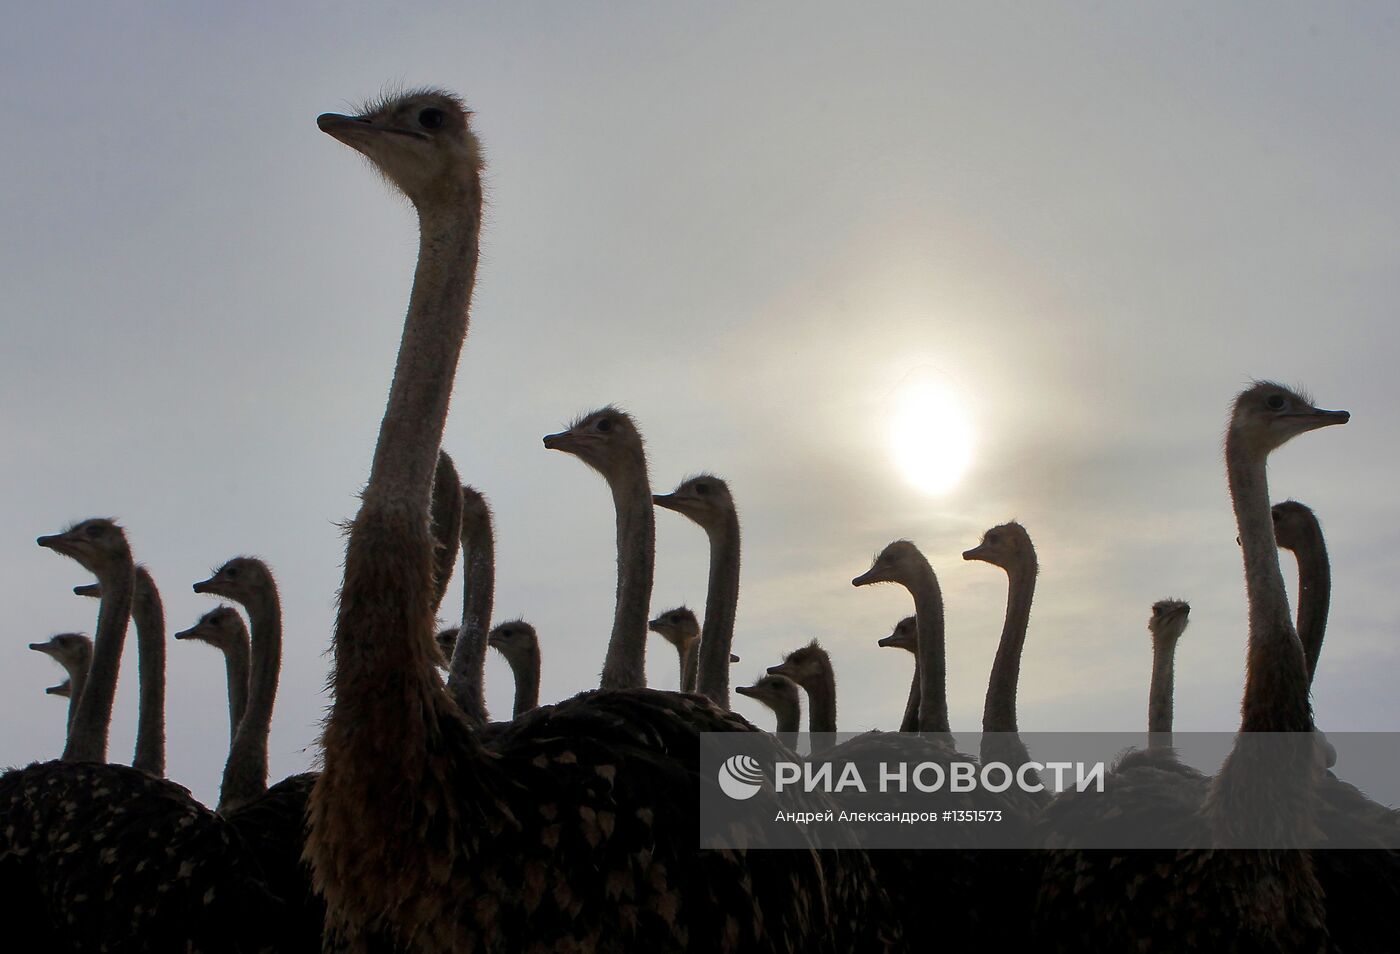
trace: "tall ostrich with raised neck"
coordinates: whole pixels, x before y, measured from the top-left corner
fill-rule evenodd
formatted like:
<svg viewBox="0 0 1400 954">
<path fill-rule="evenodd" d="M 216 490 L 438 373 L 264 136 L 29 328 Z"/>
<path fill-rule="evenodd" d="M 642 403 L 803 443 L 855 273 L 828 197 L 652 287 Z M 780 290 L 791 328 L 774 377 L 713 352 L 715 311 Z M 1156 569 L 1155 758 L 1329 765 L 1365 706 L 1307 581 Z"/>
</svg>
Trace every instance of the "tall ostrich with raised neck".
<svg viewBox="0 0 1400 954">
<path fill-rule="evenodd" d="M 756 700 L 774 712 L 776 719 L 776 736 L 785 746 L 795 751 L 800 730 L 801 708 L 801 692 L 797 684 L 785 676 L 768 673 L 755 680 L 751 686 L 735 686 L 736 693 Z"/>
<path fill-rule="evenodd" d="M 1152 642 L 1152 664 L 1148 712 L 1149 749 L 1164 753 L 1173 747 L 1174 665 L 1177 644 L 1189 621 L 1190 606 L 1187 602 L 1175 599 L 1165 599 L 1154 604 L 1148 626 Z"/>
<path fill-rule="evenodd" d="M 449 692 L 473 724 L 484 725 L 489 717 L 485 703 L 484 668 L 494 597 L 494 534 L 491 510 L 484 496 L 472 486 L 460 487 L 461 498 L 460 543 L 463 555 L 464 591 L 462 618 L 451 656 L 447 684 Z"/>
<path fill-rule="evenodd" d="M 1313 740 L 1305 657 L 1291 619 L 1275 541 L 1267 487 L 1267 455 L 1298 434 L 1349 420 L 1347 412 L 1318 410 L 1307 398 L 1278 384 L 1260 381 L 1236 397 L 1225 437 L 1225 467 L 1243 555 L 1249 615 L 1246 678 L 1236 745 L 1214 778 L 1208 781 L 1170 760 L 1124 759 L 1099 797 L 1060 799 L 1047 811 L 1047 844 L 1094 847 L 1096 830 L 1133 817 L 1150 822 L 1153 834 L 1177 830 L 1217 847 L 1302 844 L 1311 838 L 1321 761 Z M 1059 950 L 1078 950 L 1087 931 L 1104 949 L 1129 949 L 1148 936 L 1163 951 L 1321 951 L 1328 943 L 1322 891 L 1308 851 L 1268 849 L 1243 851 L 1177 851 L 1167 855 L 1125 851 L 1055 852 L 1047 856 L 1038 912 L 1042 934 L 1057 939 Z M 1273 758 L 1262 761 L 1254 733 L 1306 733 L 1307 744 L 1271 747 Z"/>
<path fill-rule="evenodd" d="M 63 761 L 105 762 L 112 710 L 121 656 L 131 613 L 135 580 L 135 565 L 123 530 L 110 518 L 92 518 L 81 522 L 59 534 L 38 537 L 38 544 L 74 560 L 96 576 L 102 594 L 87 681 L 81 692 L 63 755 Z"/>
<path fill-rule="evenodd" d="M 1309 507 L 1294 499 L 1272 505 L 1271 512 L 1277 545 L 1292 552 L 1298 564 L 1297 611 L 1296 629 L 1305 654 L 1309 685 L 1313 681 L 1324 640 L 1330 606 L 1331 584 L 1330 562 L 1324 537 L 1317 517 Z"/>
<path fill-rule="evenodd" d="M 915 657 L 916 664 L 899 730 L 903 732 L 917 732 L 920 694 L 920 682 L 917 664 L 917 617 L 909 616 L 901 620 L 888 636 L 882 637 L 876 642 L 880 648 L 898 648 L 906 650 Z"/>
<path fill-rule="evenodd" d="M 434 613 L 440 607 L 450 583 L 455 564 L 464 507 L 463 490 L 455 464 L 446 451 L 440 450 L 434 473 L 431 503 L 431 530 L 435 543 L 434 557 L 436 586 L 434 600 Z"/>
<path fill-rule="evenodd" d="M 66 692 L 60 693 L 49 690 L 50 694 L 67 696 L 69 700 L 67 722 L 68 730 L 71 730 L 77 706 L 87 679 L 92 655 L 93 643 L 89 637 L 80 633 L 64 633 L 53 636 L 41 643 L 30 643 L 28 648 L 48 655 L 63 666 L 68 675 Z"/>
<path fill-rule="evenodd" d="M 1038 560 L 1033 543 L 1023 525 L 1014 521 L 988 529 L 979 545 L 962 553 L 963 560 L 985 562 L 1005 570 L 1008 577 L 1008 597 L 1004 622 L 985 698 L 980 754 L 983 763 L 1002 762 L 1018 769 L 1030 762 L 1030 756 L 1019 734 L 1016 709 L 1016 698 L 1022 655 L 1038 571 Z M 1049 801 L 1049 794 L 1042 789 L 1031 796 L 1041 806 Z M 1027 774 L 1038 782 L 1038 773 L 1032 771 Z"/>
<path fill-rule="evenodd" d="M 574 455 L 605 478 L 613 497 L 616 516 L 616 542 L 618 573 L 614 621 L 600 682 L 601 690 L 645 687 L 645 655 L 647 626 L 654 567 L 654 516 L 643 439 L 633 418 L 617 407 L 609 406 L 581 416 L 567 430 L 544 437 L 544 447 Z"/>
<path fill-rule="evenodd" d="M 165 706 L 166 632 L 164 611 L 159 593 L 148 569 L 141 564 L 135 567 L 135 581 L 131 617 L 135 627 L 138 646 L 139 706 L 133 767 L 157 776 L 165 774 Z"/>
<path fill-rule="evenodd" d="M 918 732 L 931 733 L 951 746 L 953 742 L 948 721 L 946 690 L 946 650 L 944 637 L 942 592 L 936 577 L 927 560 L 914 544 L 907 540 L 898 540 L 889 544 L 877 555 L 869 571 L 851 580 L 856 587 L 878 583 L 897 583 L 905 587 L 913 599 L 916 613 L 918 674 L 920 681 L 920 695 Z"/>
<path fill-rule="evenodd" d="M 421 237 L 419 261 L 396 372 L 361 508 L 350 528 L 334 641 L 333 700 L 323 737 L 323 770 L 312 794 L 307 852 L 326 903 L 329 943 L 351 951 L 517 951 L 523 944 L 545 950 L 825 950 L 884 920 L 883 895 L 859 874 L 865 855 L 848 852 L 828 869 L 813 852 L 700 852 L 696 846 L 698 747 L 702 731 L 755 731 L 746 723 L 690 696 L 637 689 L 592 692 L 512 721 L 487 751 L 435 673 L 432 544 L 428 531 L 429 483 L 467 322 L 481 210 L 480 150 L 460 101 L 440 91 L 416 91 L 372 106 L 359 116 L 322 115 L 319 127 L 366 155 L 418 210 Z M 617 632 L 641 645 L 634 661 L 617 657 L 609 680 L 640 680 L 650 567 L 626 577 Z M 562 442 L 601 467 L 618 444 L 633 442 L 618 411 L 589 415 Z M 618 470 L 634 472 L 621 498 L 650 506 L 638 438 Z M 639 512 L 618 534 L 650 563 L 650 516 Z"/>
<path fill-rule="evenodd" d="M 701 625 L 694 612 L 687 607 L 683 606 L 662 612 L 648 622 L 648 629 L 661 635 L 678 653 L 679 691 L 694 692 L 696 687 L 701 631 Z"/>
<path fill-rule="evenodd" d="M 701 474 L 684 480 L 672 494 L 654 496 L 655 505 L 683 514 L 706 532 L 710 547 L 709 575 L 703 627 L 701 633 L 696 690 L 724 708 L 729 708 L 729 667 L 739 592 L 740 568 L 740 527 L 736 508 L 727 483 L 713 474 Z"/>
<path fill-rule="evenodd" d="M 230 746 L 234 741 L 246 709 L 249 685 L 250 640 L 247 628 L 238 612 L 231 607 L 221 604 L 201 616 L 193 627 L 174 633 L 175 640 L 193 640 L 211 645 L 220 651 L 225 661 L 228 700 Z"/>
<path fill-rule="evenodd" d="M 511 668 L 515 683 L 513 717 L 518 717 L 538 706 L 541 659 L 538 637 L 534 627 L 520 618 L 497 624 L 488 635 L 488 644 L 499 651 L 506 659 Z"/>
<path fill-rule="evenodd" d="M 221 788 L 218 810 L 226 815 L 267 792 L 268 740 L 280 673 L 282 646 L 282 622 L 280 601 L 275 580 L 265 562 L 252 557 L 236 557 L 229 560 L 209 578 L 193 585 L 193 592 L 221 596 L 239 603 L 247 611 L 250 622 L 250 671 L 246 709 L 231 744 Z"/>
</svg>

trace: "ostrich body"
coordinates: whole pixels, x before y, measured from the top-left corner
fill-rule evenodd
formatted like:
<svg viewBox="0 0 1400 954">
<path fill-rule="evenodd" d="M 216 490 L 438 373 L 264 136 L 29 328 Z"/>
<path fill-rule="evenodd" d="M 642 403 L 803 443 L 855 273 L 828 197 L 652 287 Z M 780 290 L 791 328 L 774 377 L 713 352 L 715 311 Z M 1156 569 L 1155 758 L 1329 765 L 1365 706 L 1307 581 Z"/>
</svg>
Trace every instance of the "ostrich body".
<svg viewBox="0 0 1400 954">
<path fill-rule="evenodd" d="M 1248 735 L 1260 732 L 1312 733 L 1306 661 L 1289 612 L 1274 534 L 1267 487 L 1267 456 L 1297 434 L 1348 420 L 1346 412 L 1319 411 L 1305 398 L 1277 384 L 1261 381 L 1236 397 L 1225 439 L 1226 471 L 1243 555 L 1249 612 L 1247 669 L 1237 744 L 1211 781 L 1171 760 L 1140 759 L 1113 772 L 1099 798 L 1060 798 L 1047 811 L 1047 843 L 1093 847 L 1094 827 L 1133 819 L 1168 839 L 1163 844 L 1296 844 L 1311 837 L 1312 802 L 1322 762 L 1313 746 L 1297 746 L 1288 764 L 1257 762 Z M 1326 947 L 1327 926 L 1321 888 L 1309 852 L 1271 849 L 1238 851 L 1204 850 L 1166 852 L 1054 852 L 1047 857 L 1037 914 L 1043 931 L 1058 939 L 1060 950 L 1076 950 L 1085 931 L 1093 933 L 1101 947 L 1155 951 L 1320 951 Z M 1172 830 L 1191 841 L 1174 841 Z"/>
<path fill-rule="evenodd" d="M 194 626 L 174 634 L 176 640 L 193 640 L 206 643 L 221 651 L 225 662 L 228 697 L 230 746 L 234 740 L 246 709 L 249 686 L 250 641 L 247 628 L 238 612 L 231 607 L 222 604 L 201 616 Z"/>
<path fill-rule="evenodd" d="M 686 692 L 695 692 L 700 647 L 701 625 L 694 612 L 687 607 L 681 606 L 664 612 L 648 622 L 648 629 L 661 635 L 677 651 L 679 670 L 679 690 Z"/>
<path fill-rule="evenodd" d="M 510 723 L 488 753 L 435 674 L 432 542 L 427 530 L 430 481 L 467 320 L 476 263 L 481 203 L 479 148 L 460 102 L 443 92 L 419 91 L 376 105 L 358 117 L 322 115 L 319 127 L 365 154 L 417 207 L 422 242 L 396 373 L 361 508 L 350 529 L 334 642 L 333 700 L 322 741 L 324 766 L 312 794 L 307 852 L 326 903 L 330 942 L 352 951 L 675 950 L 827 950 L 833 928 L 879 918 L 858 902 L 880 898 L 844 875 L 856 862 L 825 872 L 813 852 L 699 852 L 694 828 L 700 731 L 755 731 L 747 723 L 689 696 L 635 689 L 587 693 L 559 705 L 539 708 Z M 612 430 L 626 419 L 611 410 L 588 416 L 565 437 L 552 440 L 599 466 L 616 440 L 636 445 L 616 485 L 620 504 L 646 503 L 645 511 L 618 515 L 620 552 L 635 543 L 649 565 L 650 503 L 639 439 Z M 650 566 L 643 575 L 624 571 L 614 636 L 644 643 Z M 627 660 L 610 646 L 607 683 L 640 681 L 642 659 Z"/>
<path fill-rule="evenodd" d="M 68 675 L 65 692 L 57 692 L 55 686 L 45 691 L 50 694 L 67 696 L 69 700 L 67 724 L 70 733 L 76 712 L 77 705 L 87 679 L 92 655 L 93 641 L 83 633 L 62 633 L 54 636 L 42 643 L 31 643 L 28 648 L 50 656 L 63 666 Z"/>
<path fill-rule="evenodd" d="M 102 601 L 92 663 L 64 759 L 7 772 L 0 781 L 0 911 L 13 933 L 54 950 L 94 950 L 239 952 L 264 949 L 273 943 L 282 915 L 282 903 L 267 892 L 261 870 L 235 829 L 192 798 L 185 788 L 137 769 L 98 762 L 110 713 L 110 688 L 102 684 L 114 680 L 135 575 L 124 533 L 111 520 L 85 520 L 64 533 L 40 539 L 42 544 L 79 561 L 98 577 Z M 83 725 L 92 717 L 99 725 Z"/>
<path fill-rule="evenodd" d="M 159 593 L 147 568 L 139 565 L 135 567 L 134 592 L 131 617 L 135 627 L 138 646 L 139 712 L 133 767 L 157 776 L 165 775 L 165 701 L 166 635 L 164 611 Z"/>
<path fill-rule="evenodd" d="M 711 474 L 701 474 L 683 481 L 672 494 L 654 496 L 654 504 L 685 515 L 705 531 L 710 545 L 710 562 L 704 621 L 701 633 L 696 689 L 722 708 L 729 708 L 729 670 L 740 582 L 740 526 L 732 496 L 726 482 Z"/>
<path fill-rule="evenodd" d="M 979 545 L 962 553 L 964 560 L 985 562 L 1005 570 L 1008 577 L 1008 597 L 1005 618 L 985 697 L 980 755 L 983 763 L 1002 762 L 1017 770 L 1031 759 L 1019 734 L 1016 710 L 1016 698 L 1021 661 L 1038 571 L 1038 562 L 1034 546 L 1025 528 L 1015 521 L 988 529 Z M 1033 811 L 1048 802 L 1051 796 L 1043 789 L 1034 793 L 1017 790 L 1034 803 Z M 1027 775 L 1039 784 L 1038 772 Z"/>
<path fill-rule="evenodd" d="M 647 624 L 654 565 L 654 514 L 643 440 L 635 421 L 619 408 L 608 406 L 580 417 L 565 431 L 543 437 L 544 447 L 575 455 L 604 478 L 613 496 L 616 516 L 616 541 L 618 572 L 614 622 L 600 682 L 602 690 L 645 687 L 645 656 Z"/>
<path fill-rule="evenodd" d="M 193 585 L 194 592 L 221 596 L 239 603 L 247 611 L 250 622 L 250 667 L 246 708 L 231 743 L 220 793 L 219 812 L 227 814 L 267 792 L 268 741 L 281 665 L 282 627 L 280 602 L 274 577 L 263 561 L 248 557 L 237 557 L 228 561 L 208 579 Z"/>
<path fill-rule="evenodd" d="M 499 651 L 506 659 L 511 668 L 515 683 L 513 717 L 518 717 L 538 706 L 541 659 L 537 634 L 534 627 L 523 620 L 516 619 L 495 626 L 488 635 L 488 644 Z"/>
<path fill-rule="evenodd" d="M 469 486 L 462 486 L 459 493 L 462 499 L 460 537 L 464 569 L 464 593 L 462 618 L 451 656 L 447 689 L 474 725 L 484 725 L 488 718 L 484 689 L 484 666 L 494 598 L 494 536 L 491 511 L 487 502 L 480 492 Z"/>
<path fill-rule="evenodd" d="M 917 667 L 917 620 L 915 616 L 909 616 L 901 620 L 889 635 L 879 639 L 876 644 L 882 648 L 903 648 L 916 658 L 916 666 L 907 698 L 905 710 L 901 720 L 899 732 L 917 732 L 920 694 L 920 679 Z"/>
<path fill-rule="evenodd" d="M 776 736 L 789 749 L 796 751 L 801 717 L 801 692 L 797 684 L 785 676 L 769 673 L 760 677 L 750 686 L 736 686 L 734 692 L 758 701 L 774 712 L 776 717 Z"/>
</svg>

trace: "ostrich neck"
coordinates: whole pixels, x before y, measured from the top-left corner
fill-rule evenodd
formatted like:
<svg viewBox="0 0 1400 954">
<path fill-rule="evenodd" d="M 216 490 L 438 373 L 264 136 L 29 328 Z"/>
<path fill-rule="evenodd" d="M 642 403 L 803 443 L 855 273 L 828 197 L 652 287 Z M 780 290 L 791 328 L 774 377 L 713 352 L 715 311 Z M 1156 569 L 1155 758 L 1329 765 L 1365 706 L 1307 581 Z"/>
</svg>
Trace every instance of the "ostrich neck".
<svg viewBox="0 0 1400 954">
<path fill-rule="evenodd" d="M 165 773 L 165 735 L 164 716 L 165 694 L 165 621 L 161 599 L 149 572 L 143 566 L 136 569 L 132 620 L 135 625 L 138 647 L 139 695 L 139 715 L 133 767 L 158 777 Z"/>
<path fill-rule="evenodd" d="M 518 716 L 538 706 L 540 671 L 540 661 L 538 655 L 533 655 L 528 658 L 519 660 L 512 656 L 509 660 L 515 681 L 515 690 L 513 715 Z"/>
<path fill-rule="evenodd" d="M 683 644 L 676 644 L 679 666 L 680 690 L 684 692 L 695 692 L 700 648 L 700 638 L 696 637 Z"/>
<path fill-rule="evenodd" d="M 710 567 L 705 612 L 701 636 L 697 690 L 726 711 L 730 706 L 730 659 L 739 591 L 740 555 L 740 534 L 737 514 L 728 512 L 722 525 L 706 530 L 710 543 Z"/>
<path fill-rule="evenodd" d="M 802 687 L 807 693 L 809 701 L 808 731 L 814 735 L 811 743 L 813 752 L 830 747 L 833 741 L 829 735 L 837 731 L 836 690 L 834 671 L 828 655 L 823 650 L 819 657 L 819 666 L 815 677 L 804 680 Z"/>
<path fill-rule="evenodd" d="M 1226 462 L 1243 555 L 1249 611 L 1247 674 L 1242 707 L 1241 731 L 1312 731 L 1306 663 L 1290 614 L 1275 541 L 1268 493 L 1265 454 L 1251 453 L 1233 431 L 1227 439 Z"/>
<path fill-rule="evenodd" d="M 463 492 L 455 466 L 446 452 L 440 452 L 434 472 L 430 509 L 432 534 L 434 539 L 435 583 L 433 606 L 434 614 L 438 612 L 450 582 L 463 529 Z"/>
<path fill-rule="evenodd" d="M 1174 691 L 1174 658 L 1176 647 L 1176 638 L 1153 635 L 1153 655 L 1148 714 L 1149 748 L 1169 748 L 1172 744 Z"/>
<path fill-rule="evenodd" d="M 649 483 L 644 463 L 639 471 L 610 482 L 616 511 L 616 543 L 618 571 L 614 622 L 599 687 L 607 690 L 645 687 L 645 647 L 654 562 L 654 513 Z"/>
<path fill-rule="evenodd" d="M 484 672 L 487 640 L 494 599 L 494 535 L 489 517 L 463 527 L 461 540 L 464 558 L 464 595 L 462 620 L 450 665 L 448 690 L 473 724 L 484 725 L 488 718 L 484 689 Z"/>
<path fill-rule="evenodd" d="M 230 745 L 236 737 L 237 731 L 246 711 L 249 687 L 250 650 L 246 634 L 229 641 L 224 648 L 224 655 L 228 688 L 228 696 L 230 727 Z"/>
<path fill-rule="evenodd" d="M 87 679 L 89 670 L 87 665 L 78 665 L 68 668 L 70 683 L 70 693 L 67 722 L 68 732 L 71 735 L 78 707 Z"/>
<path fill-rule="evenodd" d="M 282 624 L 279 598 L 274 587 L 246 605 L 251 625 L 251 669 L 247 705 L 231 745 L 222 783 L 219 811 L 225 813 L 240 807 L 265 792 L 268 767 L 268 740 L 280 671 L 282 643 Z"/>
<path fill-rule="evenodd" d="M 1008 569 L 1008 598 L 1003 629 L 991 673 L 984 707 L 983 732 L 1014 732 L 1018 730 L 1016 711 L 1016 697 L 1022 655 L 1034 593 L 1038 566 L 1034 552 L 1022 556 L 1017 564 Z"/>
<path fill-rule="evenodd" d="M 1330 563 L 1325 544 L 1319 529 L 1313 527 L 1304 542 L 1295 551 L 1298 564 L 1298 593 L 1297 630 L 1305 655 L 1309 685 L 1314 678 L 1323 643 L 1329 613 L 1331 585 Z"/>
<path fill-rule="evenodd" d="M 128 556 L 118 567 L 97 574 L 102 593 L 89 673 L 72 723 L 62 760 L 105 762 L 112 709 L 121 656 L 131 613 L 134 585 L 134 567 Z"/>
<path fill-rule="evenodd" d="M 920 681 L 920 699 L 918 732 L 949 734 L 949 724 L 947 710 L 943 602 L 939 585 L 931 567 L 925 566 L 918 579 L 906 585 L 913 598 L 916 615 L 918 639 L 918 673 Z"/>
<path fill-rule="evenodd" d="M 920 694 L 920 673 L 916 658 L 916 663 L 907 698 L 905 710 L 900 725 L 900 732 L 918 732 L 919 724 Z"/>
</svg>

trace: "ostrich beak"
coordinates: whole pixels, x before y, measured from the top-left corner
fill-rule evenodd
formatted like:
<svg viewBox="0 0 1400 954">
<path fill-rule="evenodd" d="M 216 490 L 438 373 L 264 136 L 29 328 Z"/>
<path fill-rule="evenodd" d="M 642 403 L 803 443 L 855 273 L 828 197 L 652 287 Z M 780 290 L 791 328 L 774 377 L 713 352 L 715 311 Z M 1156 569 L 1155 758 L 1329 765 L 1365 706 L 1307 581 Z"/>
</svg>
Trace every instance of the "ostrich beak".
<svg viewBox="0 0 1400 954">
<path fill-rule="evenodd" d="M 201 594 L 212 594 L 216 592 L 211 588 L 216 577 L 211 577 L 210 579 L 192 584 L 192 588 L 194 593 Z"/>
<path fill-rule="evenodd" d="M 784 663 L 768 667 L 766 672 L 771 675 L 780 675 L 791 678 L 790 672 L 786 669 L 786 663 Z"/>
<path fill-rule="evenodd" d="M 569 430 L 543 436 L 543 444 L 546 450 L 559 450 L 571 454 L 578 446 L 580 439 Z"/>
<path fill-rule="evenodd" d="M 48 643 L 30 643 L 28 645 L 29 649 L 43 653 L 47 655 L 53 655 L 55 649 Z"/>
<path fill-rule="evenodd" d="M 93 598 L 101 598 L 101 591 L 100 584 L 96 583 L 73 586 L 73 591 L 75 595 Z"/>
<path fill-rule="evenodd" d="M 316 122 L 319 129 L 335 138 L 339 141 L 358 150 L 366 142 L 368 138 L 381 131 L 366 118 L 332 113 L 318 115 Z"/>
<path fill-rule="evenodd" d="M 44 535 L 36 538 L 37 545 L 52 550 L 61 554 L 67 555 L 72 552 L 73 537 L 68 533 L 59 533 L 61 534 Z"/>
<path fill-rule="evenodd" d="M 983 559 L 983 545 L 978 546 L 967 550 L 962 553 L 962 558 L 966 561 L 975 561 Z"/>
<path fill-rule="evenodd" d="M 741 658 L 736 654 L 730 653 L 730 660 L 731 664 L 737 663 L 741 661 Z"/>
<path fill-rule="evenodd" d="M 66 696 L 70 694 L 71 690 L 71 683 L 66 681 L 65 682 L 45 689 L 45 693 L 51 695 Z"/>
<path fill-rule="evenodd" d="M 739 694 L 747 697 L 756 698 L 758 694 L 754 688 L 746 686 L 737 686 L 734 691 Z"/>
<path fill-rule="evenodd" d="M 653 495 L 652 499 L 655 506 L 674 511 L 681 512 L 681 508 L 677 499 L 676 494 L 667 494 Z"/>
<path fill-rule="evenodd" d="M 660 626 L 664 623 L 661 618 L 648 620 L 648 630 L 659 633 L 661 632 Z"/>
<path fill-rule="evenodd" d="M 895 634 L 891 634 L 877 640 L 877 646 L 882 648 L 891 646 L 895 644 L 897 638 Z"/>
<path fill-rule="evenodd" d="M 871 584 L 879 582 L 883 582 L 883 579 L 876 574 L 876 570 L 872 567 L 869 571 L 852 579 L 852 585 L 857 587 Z"/>
<path fill-rule="evenodd" d="M 177 640 L 182 640 L 190 638 L 193 633 L 198 629 L 198 625 L 184 630 L 179 631 L 173 634 L 173 638 Z"/>
<path fill-rule="evenodd" d="M 1310 412 L 1304 412 L 1303 416 L 1306 430 L 1310 430 L 1332 425 L 1349 423 L 1350 413 L 1344 410 L 1322 410 L 1313 408 Z"/>
</svg>

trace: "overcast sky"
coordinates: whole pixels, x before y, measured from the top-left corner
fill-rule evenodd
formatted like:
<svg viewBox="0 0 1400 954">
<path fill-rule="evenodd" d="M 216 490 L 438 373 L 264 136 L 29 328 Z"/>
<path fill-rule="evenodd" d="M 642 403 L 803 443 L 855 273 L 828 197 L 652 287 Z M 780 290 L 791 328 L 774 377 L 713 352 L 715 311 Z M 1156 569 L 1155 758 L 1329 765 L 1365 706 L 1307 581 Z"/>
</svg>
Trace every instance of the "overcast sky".
<svg viewBox="0 0 1400 954">
<path fill-rule="evenodd" d="M 1005 574 L 958 557 L 988 526 L 1017 516 L 1036 540 L 1042 567 L 1019 691 L 1022 729 L 1139 729 L 1145 722 L 1149 604 L 1176 595 L 1194 605 L 1176 675 L 1179 729 L 1235 727 L 1246 643 L 1243 583 L 1219 446 L 1230 399 L 1254 376 L 1307 384 L 1321 406 L 1351 409 L 1352 423 L 1300 439 L 1272 458 L 1272 494 L 1307 501 L 1323 519 L 1336 575 L 1331 628 L 1314 690 L 1318 722 L 1327 730 L 1399 729 L 1392 678 L 1400 662 L 1397 356 L 1400 289 L 1400 15 L 1387 6 L 1219 5 L 881 4 L 370 6 L 30 6 L 10 13 L 0 44 L 3 336 L 0 352 L 0 592 L 9 620 L 0 656 L 0 766 L 58 754 L 65 707 L 41 692 L 62 673 L 26 643 L 94 624 L 95 603 L 69 595 L 84 571 L 32 542 L 78 518 L 115 514 L 162 589 L 172 632 L 216 604 L 189 587 L 232 554 L 264 556 L 281 582 L 287 645 L 270 751 L 274 780 L 310 765 L 344 544 L 336 524 L 354 513 L 383 409 L 417 244 L 412 213 L 347 149 L 316 130 L 313 118 L 396 84 L 443 84 L 467 98 L 488 158 L 488 205 L 475 307 L 445 439 L 465 478 L 489 496 L 497 517 L 497 616 L 532 619 L 544 644 L 543 701 L 595 685 L 611 620 L 614 562 L 611 500 L 598 476 L 539 441 L 581 411 L 618 401 L 640 421 L 658 493 L 699 469 L 726 476 L 740 508 L 745 544 L 734 679 L 744 682 L 814 636 L 836 660 L 841 729 L 897 726 L 913 666 L 909 655 L 873 645 L 913 608 L 902 589 L 850 587 L 885 542 L 911 537 L 938 571 L 946 601 L 952 728 L 975 731 L 1005 602 Z M 966 479 L 941 497 L 922 494 L 894 466 L 887 435 L 903 381 L 930 373 L 961 392 L 972 413 L 976 450 Z M 214 798 L 227 744 L 223 661 L 206 645 L 169 646 L 169 775 Z M 654 610 L 705 600 L 704 533 L 676 514 L 659 512 Z M 110 755 L 129 760 L 136 714 L 135 639 L 127 642 Z M 493 712 L 509 713 L 511 674 L 493 652 L 486 677 Z M 652 644 L 651 685 L 675 687 L 674 653 Z M 736 697 L 738 711 L 771 728 L 767 711 Z M 459 576 L 443 615 L 459 612 Z"/>
</svg>

